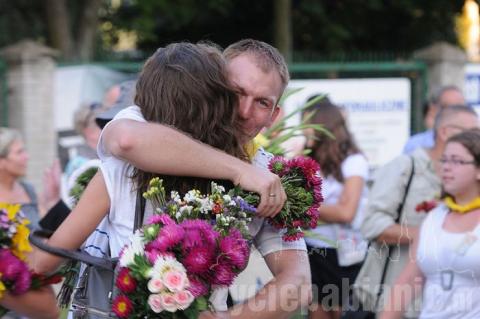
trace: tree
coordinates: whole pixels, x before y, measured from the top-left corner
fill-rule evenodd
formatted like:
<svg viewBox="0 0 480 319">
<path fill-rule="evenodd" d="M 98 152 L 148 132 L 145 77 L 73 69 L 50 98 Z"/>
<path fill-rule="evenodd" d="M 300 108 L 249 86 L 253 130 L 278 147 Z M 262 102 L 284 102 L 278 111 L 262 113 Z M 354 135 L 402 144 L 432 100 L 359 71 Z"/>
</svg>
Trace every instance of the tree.
<svg viewBox="0 0 480 319">
<path fill-rule="evenodd" d="M 70 61 L 80 60 L 84 61 L 92 59 L 95 51 L 94 45 L 96 44 L 98 37 L 97 31 L 102 12 L 108 8 L 109 2 L 100 0 L 86 0 L 82 1 L 64 0 L 48 0 L 40 1 L 16 0 L 14 1 L 0 1 L 0 24 L 2 31 L 0 38 L 0 45 L 4 46 L 21 40 L 25 38 L 30 38 L 44 43 L 58 50 L 63 60 Z"/>
<path fill-rule="evenodd" d="M 99 17 L 99 10 L 102 4 L 102 0 L 85 0 L 79 2 L 80 6 L 76 8 L 77 11 L 69 11 L 67 7 L 67 0 L 45 0 L 46 19 L 48 27 L 48 33 L 51 46 L 57 49 L 61 52 L 63 58 L 67 60 L 79 60 L 84 61 L 92 59 L 96 33 L 98 27 Z M 71 13 L 77 13 L 76 21 L 72 21 L 75 16 Z"/>
</svg>

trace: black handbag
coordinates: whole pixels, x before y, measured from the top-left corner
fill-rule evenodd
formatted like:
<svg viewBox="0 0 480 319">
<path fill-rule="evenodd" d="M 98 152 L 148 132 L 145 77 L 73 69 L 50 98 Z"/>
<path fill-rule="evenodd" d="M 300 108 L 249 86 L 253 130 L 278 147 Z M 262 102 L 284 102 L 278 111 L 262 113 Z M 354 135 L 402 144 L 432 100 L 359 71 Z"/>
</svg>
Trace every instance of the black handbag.
<svg viewBox="0 0 480 319">
<path fill-rule="evenodd" d="M 82 266 L 82 270 L 77 283 L 73 291 L 72 296 L 71 307 L 73 318 L 88 319 L 117 318 L 111 310 L 112 301 L 116 294 L 115 292 L 116 266 L 118 262 L 118 258 L 111 258 L 110 255 L 103 257 L 96 257 L 83 250 L 69 250 L 50 246 L 43 240 L 50 237 L 53 232 L 44 230 L 37 230 L 32 233 L 29 238 L 31 243 L 42 250 L 61 257 L 76 261 L 81 262 Z M 145 201 L 140 190 L 137 194 L 134 225 L 134 231 L 142 226 L 145 205 Z"/>
</svg>

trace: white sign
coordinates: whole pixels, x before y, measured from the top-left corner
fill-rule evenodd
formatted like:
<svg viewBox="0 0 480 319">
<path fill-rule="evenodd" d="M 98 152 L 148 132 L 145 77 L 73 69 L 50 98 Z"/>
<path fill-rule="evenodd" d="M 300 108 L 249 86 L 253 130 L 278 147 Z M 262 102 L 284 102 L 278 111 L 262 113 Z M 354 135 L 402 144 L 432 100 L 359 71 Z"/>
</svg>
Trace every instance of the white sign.
<svg viewBox="0 0 480 319">
<path fill-rule="evenodd" d="M 378 78 L 374 79 L 345 79 L 323 80 L 291 80 L 288 88 L 304 88 L 286 99 L 284 105 L 287 114 L 303 105 L 310 97 L 320 94 L 326 94 L 333 103 L 345 109 L 349 127 L 358 145 L 366 156 L 372 169 L 378 168 L 402 153 L 403 148 L 410 134 L 411 88 L 410 81 L 406 78 Z M 299 122 L 300 115 L 291 121 Z"/>
<path fill-rule="evenodd" d="M 465 66 L 465 80 L 464 93 L 467 104 L 471 106 L 476 110 L 479 115 L 480 113 L 480 64 L 471 63 Z"/>
</svg>

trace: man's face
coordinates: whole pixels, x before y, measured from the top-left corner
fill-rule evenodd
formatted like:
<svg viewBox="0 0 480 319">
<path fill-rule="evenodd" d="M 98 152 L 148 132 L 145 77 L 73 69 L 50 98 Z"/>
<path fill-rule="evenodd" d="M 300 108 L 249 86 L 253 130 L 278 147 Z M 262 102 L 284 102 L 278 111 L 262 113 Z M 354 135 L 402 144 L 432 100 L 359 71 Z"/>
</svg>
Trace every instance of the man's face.
<svg viewBox="0 0 480 319">
<path fill-rule="evenodd" d="M 282 81 L 278 72 L 273 69 L 268 72 L 264 72 L 257 64 L 254 57 L 247 54 L 242 54 L 228 61 L 228 66 L 227 66 L 229 78 L 236 90 L 239 97 L 239 115 L 241 128 L 243 135 L 241 143 L 245 143 L 253 139 L 263 128 L 271 125 L 279 113 L 279 109 L 276 104 L 281 96 L 283 89 Z"/>
</svg>

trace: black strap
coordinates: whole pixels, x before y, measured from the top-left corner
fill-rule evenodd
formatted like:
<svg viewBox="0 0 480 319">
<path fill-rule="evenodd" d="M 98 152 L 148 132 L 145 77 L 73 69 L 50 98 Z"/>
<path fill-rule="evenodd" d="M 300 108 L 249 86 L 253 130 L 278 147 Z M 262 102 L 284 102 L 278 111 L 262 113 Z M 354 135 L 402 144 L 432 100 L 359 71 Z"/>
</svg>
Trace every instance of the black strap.
<svg viewBox="0 0 480 319">
<path fill-rule="evenodd" d="M 146 201 L 144 197 L 143 196 L 143 192 L 140 188 L 137 192 L 136 201 L 135 212 L 134 223 L 133 232 L 134 232 L 141 227 L 142 227 L 143 223 L 145 208 Z"/>
<path fill-rule="evenodd" d="M 80 250 L 69 250 L 51 246 L 44 241 L 44 239 L 49 239 L 53 232 L 46 230 L 36 230 L 30 234 L 29 239 L 32 244 L 37 247 L 51 254 L 61 257 L 80 261 L 85 263 L 91 265 L 103 268 L 109 270 L 113 270 L 118 259 L 114 258 L 96 257 L 91 255 L 84 251 Z"/>
<path fill-rule="evenodd" d="M 404 194 L 402 200 L 399 205 L 397 209 L 397 216 L 395 220 L 395 222 L 397 225 L 400 221 L 403 211 L 403 209 L 409 190 L 414 174 L 415 169 L 414 165 L 415 165 L 414 159 L 415 158 L 411 157 L 412 167 L 410 175 L 408 181 L 406 185 Z M 387 246 L 387 256 L 385 264 L 383 269 L 381 278 L 380 283 L 379 290 L 377 293 L 377 300 L 376 298 L 375 308 L 377 308 L 379 301 L 381 294 L 382 296 L 383 290 L 383 285 L 385 281 L 386 275 L 388 268 L 389 263 L 388 260 L 389 260 L 391 256 L 392 250 L 390 246 Z"/>
<path fill-rule="evenodd" d="M 109 270 L 113 270 L 119 258 L 97 257 L 93 256 L 82 250 L 72 250 L 64 249 L 52 246 L 46 243 L 45 239 L 49 239 L 53 232 L 48 230 L 36 230 L 30 234 L 29 239 L 33 245 L 51 254 L 64 258 L 76 260 L 91 265 L 103 268 Z M 134 225 L 133 232 L 143 225 L 143 221 L 146 201 L 143 197 L 143 193 L 140 189 L 137 193 L 136 201 Z"/>
</svg>

